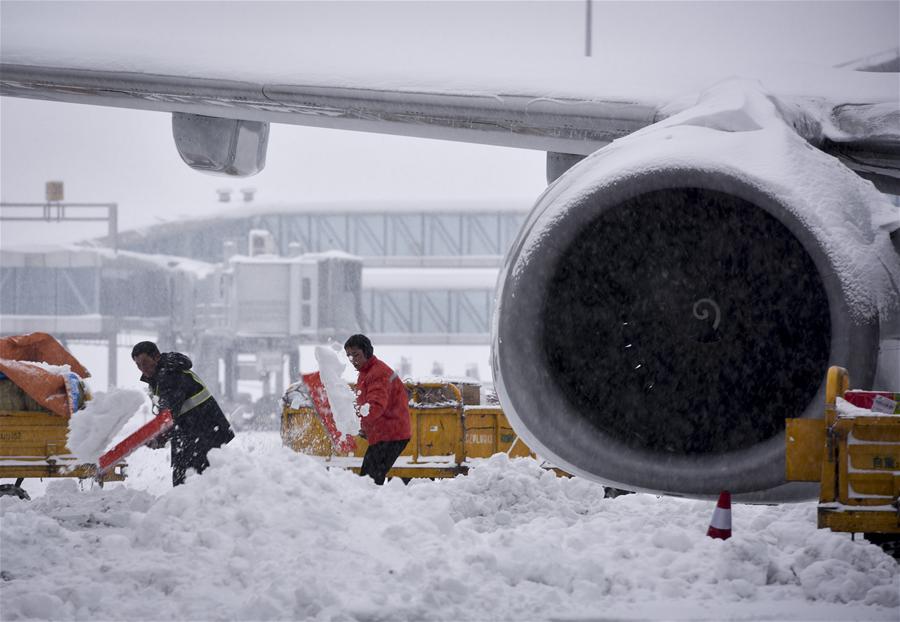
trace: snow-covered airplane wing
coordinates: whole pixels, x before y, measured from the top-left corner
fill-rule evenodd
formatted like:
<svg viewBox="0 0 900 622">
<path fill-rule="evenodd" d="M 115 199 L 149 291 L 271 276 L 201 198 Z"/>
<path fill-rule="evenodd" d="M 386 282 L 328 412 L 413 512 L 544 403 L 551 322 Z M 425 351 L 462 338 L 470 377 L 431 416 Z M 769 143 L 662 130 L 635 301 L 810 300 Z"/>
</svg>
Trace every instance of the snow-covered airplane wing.
<svg viewBox="0 0 900 622">
<path fill-rule="evenodd" d="M 486 92 L 476 89 L 436 90 L 338 86 L 323 84 L 286 84 L 122 71 L 82 69 L 3 63 L 0 67 L 0 95 L 140 109 L 260 123 L 283 123 L 461 141 L 586 156 L 616 139 L 661 120 L 691 102 L 668 102 L 645 97 L 595 98 L 561 95 Z M 888 189 L 900 187 L 900 105 L 879 93 L 861 101 L 858 94 L 843 101 L 791 96 L 778 101 L 799 133 L 812 144 L 840 158 L 852 169 Z M 203 170 L 216 170 L 207 158 L 185 159 Z M 257 166 L 246 170 L 224 167 L 220 172 L 243 174 L 256 172 Z M 884 74 L 882 82 L 888 83 L 897 81 L 896 74 Z M 217 131 L 238 130 L 236 125 L 219 125 Z M 197 149 L 196 135 L 189 132 L 187 140 Z M 182 126 L 192 119 L 185 115 Z"/>
<path fill-rule="evenodd" d="M 193 114 L 206 116 L 396 134 L 588 155 L 604 145 L 658 120 L 657 104 L 632 100 L 610 100 L 480 92 L 476 89 L 451 91 L 373 88 L 307 84 L 286 84 L 238 81 L 181 76 L 8 64 L 0 65 L 0 95 Z"/>
<path fill-rule="evenodd" d="M 832 66 L 862 53 L 880 52 L 890 38 L 890 11 L 879 5 L 827 3 L 801 6 L 689 3 L 598 3 L 594 12 L 595 56 L 583 58 L 584 7 L 576 2 L 470 3 L 100 3 L 80 2 L 44 4 L 8 1 L 3 6 L 0 95 L 125 107 L 262 123 L 285 123 L 461 141 L 583 155 L 694 104 L 705 89 L 734 76 L 760 80 L 763 90 L 776 98 L 804 138 L 872 176 L 896 179 L 900 126 L 898 73 L 868 73 L 870 68 L 889 69 L 895 53 L 863 59 L 838 70 Z M 176 140 L 192 166 L 215 171 L 215 163 L 189 160 L 204 121 L 176 121 Z M 248 150 L 264 153 L 265 128 L 242 124 Z M 807 19 L 815 12 L 815 23 L 803 30 L 774 28 L 775 24 Z M 212 123 L 216 134 L 231 133 L 240 138 L 239 124 Z M 254 173 L 254 166 L 230 166 L 219 172 Z"/>
</svg>

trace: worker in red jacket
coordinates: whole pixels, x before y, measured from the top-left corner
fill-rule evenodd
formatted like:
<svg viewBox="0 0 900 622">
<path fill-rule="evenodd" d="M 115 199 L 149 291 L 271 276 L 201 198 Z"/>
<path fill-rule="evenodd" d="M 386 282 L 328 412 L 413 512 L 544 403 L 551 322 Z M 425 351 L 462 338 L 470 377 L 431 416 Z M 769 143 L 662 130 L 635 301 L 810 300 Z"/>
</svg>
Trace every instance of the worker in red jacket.
<svg viewBox="0 0 900 622">
<path fill-rule="evenodd" d="M 357 334 L 350 337 L 344 344 L 345 352 L 354 367 L 359 373 L 357 381 L 357 411 L 361 425 L 360 436 L 367 439 L 369 445 L 363 460 L 360 475 L 369 475 L 378 486 L 383 484 L 387 473 L 406 446 L 411 436 L 410 417 L 407 392 L 404 383 L 390 367 L 376 357 L 371 342 L 365 335 Z"/>
</svg>

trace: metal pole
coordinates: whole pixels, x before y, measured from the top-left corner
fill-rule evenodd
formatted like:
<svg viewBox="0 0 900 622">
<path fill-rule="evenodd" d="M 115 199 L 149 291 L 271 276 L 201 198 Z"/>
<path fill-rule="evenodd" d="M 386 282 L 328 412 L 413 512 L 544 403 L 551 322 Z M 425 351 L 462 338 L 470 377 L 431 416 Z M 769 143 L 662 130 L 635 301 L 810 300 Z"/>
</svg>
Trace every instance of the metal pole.
<svg viewBox="0 0 900 622">
<path fill-rule="evenodd" d="M 592 25 L 592 0 L 585 0 L 585 56 L 590 57 L 592 54 L 592 43 L 591 39 Z"/>
<path fill-rule="evenodd" d="M 298 346 L 294 345 L 289 354 L 289 367 L 288 371 L 289 375 L 289 383 L 293 383 L 300 379 L 300 354 Z"/>
<path fill-rule="evenodd" d="M 115 331 L 107 334 L 108 350 L 108 390 L 118 385 L 117 384 L 117 332 Z"/>
<path fill-rule="evenodd" d="M 118 248 L 118 228 L 117 224 L 118 218 L 118 208 L 117 203 L 113 203 L 108 206 L 108 233 L 114 252 L 117 252 Z"/>
<path fill-rule="evenodd" d="M 282 356 L 281 366 L 280 367 L 275 374 L 275 395 L 279 396 L 283 395 L 284 391 L 284 385 L 285 363 L 284 356 Z"/>
<path fill-rule="evenodd" d="M 224 355 L 225 366 L 224 383 L 224 394 L 227 399 L 232 400 L 236 398 L 237 378 L 237 360 L 234 348 L 231 346 L 226 349 Z"/>
</svg>

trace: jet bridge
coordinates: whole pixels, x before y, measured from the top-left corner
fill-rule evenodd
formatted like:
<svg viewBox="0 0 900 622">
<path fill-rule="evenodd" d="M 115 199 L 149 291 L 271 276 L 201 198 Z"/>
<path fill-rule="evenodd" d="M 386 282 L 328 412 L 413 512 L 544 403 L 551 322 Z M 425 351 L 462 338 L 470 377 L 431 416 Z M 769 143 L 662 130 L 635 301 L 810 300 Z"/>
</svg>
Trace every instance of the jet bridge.
<svg viewBox="0 0 900 622">
<path fill-rule="evenodd" d="M 157 334 L 161 349 L 176 349 L 190 353 L 202 378 L 222 378 L 221 392 L 227 398 L 236 397 L 238 355 L 251 354 L 269 361 L 267 374 L 274 373 L 278 394 L 282 391 L 280 370 L 286 356 L 292 369 L 299 369 L 298 344 L 317 343 L 363 330 L 361 299 L 361 260 L 345 253 L 322 253 L 285 257 L 272 254 L 234 255 L 225 263 L 213 264 L 183 258 L 98 248 L 73 246 L 0 251 L 0 335 L 48 332 L 61 341 L 101 341 L 108 345 L 109 383 L 116 384 L 117 337 L 120 333 Z"/>
<path fill-rule="evenodd" d="M 197 363 L 202 377 L 217 377 L 218 360 L 225 360 L 224 394 L 228 398 L 236 398 L 236 384 L 238 377 L 238 355 L 256 354 L 258 376 L 263 382 L 265 395 L 269 376 L 274 374 L 276 396 L 283 391 L 282 377 L 283 357 L 287 355 L 292 378 L 299 372 L 298 344 L 320 343 L 364 330 L 361 300 L 362 264 L 360 259 L 344 253 L 334 252 L 285 257 L 269 254 L 252 256 L 236 255 L 220 266 L 214 272 L 195 284 L 197 302 L 193 307 L 195 314 L 190 320 L 196 329 L 182 332 L 191 336 L 189 349 L 198 352 Z"/>
</svg>

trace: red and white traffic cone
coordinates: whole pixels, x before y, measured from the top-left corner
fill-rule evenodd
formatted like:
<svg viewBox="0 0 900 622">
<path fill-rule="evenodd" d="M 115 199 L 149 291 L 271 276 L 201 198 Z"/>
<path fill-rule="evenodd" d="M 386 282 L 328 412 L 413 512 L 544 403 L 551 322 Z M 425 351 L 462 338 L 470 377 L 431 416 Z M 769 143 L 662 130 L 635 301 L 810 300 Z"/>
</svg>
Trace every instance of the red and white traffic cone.
<svg viewBox="0 0 900 622">
<path fill-rule="evenodd" d="M 708 537 L 726 540 L 732 536 L 731 522 L 731 499 L 730 492 L 726 491 L 722 491 L 719 496 L 707 533 Z"/>
</svg>

